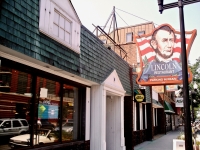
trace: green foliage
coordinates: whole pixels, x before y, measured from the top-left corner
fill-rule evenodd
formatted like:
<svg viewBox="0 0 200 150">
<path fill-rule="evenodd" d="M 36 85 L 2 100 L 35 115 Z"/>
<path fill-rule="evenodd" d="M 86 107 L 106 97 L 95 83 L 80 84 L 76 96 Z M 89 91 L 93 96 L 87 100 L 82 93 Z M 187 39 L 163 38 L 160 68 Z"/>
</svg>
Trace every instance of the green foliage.
<svg viewBox="0 0 200 150">
<path fill-rule="evenodd" d="M 72 140 L 73 138 L 72 139 L 73 135 L 73 131 L 69 132 L 67 132 L 64 130 L 62 130 L 62 140 L 65 141 Z M 55 138 L 58 139 L 59 139 L 59 132 L 55 132 L 54 135 Z"/>
<path fill-rule="evenodd" d="M 185 136 L 183 132 L 180 132 L 179 137 L 178 135 L 177 139 L 184 140 L 185 140 Z"/>
<path fill-rule="evenodd" d="M 143 61 L 145 68 L 148 68 L 149 63 L 147 57 L 145 56 L 143 60 Z"/>
<path fill-rule="evenodd" d="M 200 71 L 200 56 L 197 60 L 196 58 L 196 63 L 194 64 L 189 64 L 189 68 L 190 68 L 193 75 L 193 80 L 199 83 L 200 83 L 200 73 L 199 75 Z"/>
<path fill-rule="evenodd" d="M 195 104 L 192 106 L 197 107 L 199 108 L 200 100 L 200 91 L 199 93 L 200 89 L 200 85 L 199 87 L 200 84 L 200 56 L 197 60 L 196 58 L 196 63 L 192 64 L 189 64 L 189 67 L 193 75 L 193 82 L 190 83 L 189 88 L 192 92 L 193 90 L 193 93 L 191 97 L 191 99 L 196 100 L 193 104 Z M 198 86 L 198 88 L 195 90 L 193 87 L 193 86 L 195 82 Z"/>
<path fill-rule="evenodd" d="M 200 141 L 196 141 L 196 145 L 200 145 Z"/>
</svg>

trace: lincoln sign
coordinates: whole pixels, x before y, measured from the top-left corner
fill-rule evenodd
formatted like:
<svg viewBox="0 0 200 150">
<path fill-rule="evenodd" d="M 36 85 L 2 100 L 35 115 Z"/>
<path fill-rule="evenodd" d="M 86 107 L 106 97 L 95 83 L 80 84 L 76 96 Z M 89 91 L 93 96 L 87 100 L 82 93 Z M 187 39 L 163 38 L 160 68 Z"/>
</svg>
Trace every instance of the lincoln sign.
<svg viewBox="0 0 200 150">
<path fill-rule="evenodd" d="M 164 24 L 160 26 L 154 29 L 154 30 L 151 34 L 139 36 L 136 36 L 136 42 L 140 57 L 140 66 L 141 70 L 138 74 L 137 83 L 141 85 L 163 85 L 178 84 L 182 84 L 182 74 L 181 51 L 181 41 L 180 32 L 175 30 L 171 25 L 167 24 Z M 186 31 L 186 36 L 185 34 L 186 40 L 186 45 L 187 57 L 188 57 L 192 44 L 196 36 L 196 30 L 192 30 L 194 31 Z M 191 82 L 192 80 L 192 74 L 189 68 L 188 69 L 188 81 Z"/>
</svg>

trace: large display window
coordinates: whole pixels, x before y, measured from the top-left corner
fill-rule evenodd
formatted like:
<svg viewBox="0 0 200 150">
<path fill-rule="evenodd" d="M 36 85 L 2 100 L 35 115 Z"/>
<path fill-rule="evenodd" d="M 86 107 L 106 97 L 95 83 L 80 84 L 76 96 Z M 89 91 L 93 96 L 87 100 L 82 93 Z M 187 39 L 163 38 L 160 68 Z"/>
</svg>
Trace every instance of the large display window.
<svg viewBox="0 0 200 150">
<path fill-rule="evenodd" d="M 36 99 L 37 97 L 36 104 L 36 109 L 37 107 L 36 116 L 34 122 L 35 125 L 34 132 L 36 138 L 34 138 L 34 144 L 44 144 L 48 143 L 57 142 L 59 141 L 59 119 L 60 99 L 60 95 L 59 97 L 60 89 L 60 84 L 57 82 L 52 80 L 46 79 L 48 78 L 37 77 L 36 92 Z"/>
<path fill-rule="evenodd" d="M 83 86 L 68 80 L 47 73 L 9 60 L 0 57 L 0 139 L 0 149 L 36 147 L 54 144 L 55 143 L 66 143 L 78 140 L 84 140 L 84 116 L 85 111 L 84 107 L 85 91 Z"/>
<path fill-rule="evenodd" d="M 63 103 L 62 120 L 62 141 L 65 141 L 76 140 L 78 135 L 77 136 L 78 132 L 77 132 L 78 130 L 77 126 L 78 124 L 78 89 L 72 86 L 70 86 L 66 84 L 64 84 L 63 87 Z"/>
<path fill-rule="evenodd" d="M 23 72 L 18 70 L 14 68 L 2 66 L 1 64 L 0 69 L 0 139 L 1 137 L 0 144 L 0 149 L 9 149 L 11 145 L 11 147 L 16 147 L 25 146 L 29 144 L 30 142 L 30 134 L 29 130 L 30 122 L 30 103 L 32 95 L 31 91 L 32 81 L 32 76 L 28 73 Z M 12 144 L 15 143 L 15 146 Z"/>
</svg>

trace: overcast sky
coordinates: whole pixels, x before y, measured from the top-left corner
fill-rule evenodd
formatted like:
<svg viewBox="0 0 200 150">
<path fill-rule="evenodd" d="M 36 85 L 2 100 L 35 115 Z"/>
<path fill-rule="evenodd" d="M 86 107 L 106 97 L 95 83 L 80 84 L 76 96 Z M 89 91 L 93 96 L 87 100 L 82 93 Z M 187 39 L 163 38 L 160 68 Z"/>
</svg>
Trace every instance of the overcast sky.
<svg viewBox="0 0 200 150">
<path fill-rule="evenodd" d="M 179 13 L 179 9 L 178 7 L 166 10 L 164 10 L 163 14 L 160 14 L 158 10 L 157 0 L 71 0 L 74 7 L 83 25 L 87 28 L 93 33 L 94 27 L 92 24 L 101 26 L 105 25 L 113 9 L 114 5 L 116 10 L 116 15 L 118 27 L 121 27 L 129 25 L 133 25 L 147 22 L 146 20 L 154 22 L 157 26 L 166 23 L 170 24 L 171 26 L 177 30 L 180 30 Z M 189 55 L 189 60 L 192 64 L 195 63 L 197 58 L 200 57 L 200 35 L 198 35 L 200 31 L 200 2 L 184 6 L 184 10 L 185 28 L 186 31 L 190 31 L 197 28 L 197 35 L 195 39 Z M 165 0 L 165 3 L 177 2 L 177 0 L 174 1 L 170 0 Z M 144 19 L 136 18 L 137 16 Z M 110 24 L 107 25 L 108 29 Z"/>
</svg>

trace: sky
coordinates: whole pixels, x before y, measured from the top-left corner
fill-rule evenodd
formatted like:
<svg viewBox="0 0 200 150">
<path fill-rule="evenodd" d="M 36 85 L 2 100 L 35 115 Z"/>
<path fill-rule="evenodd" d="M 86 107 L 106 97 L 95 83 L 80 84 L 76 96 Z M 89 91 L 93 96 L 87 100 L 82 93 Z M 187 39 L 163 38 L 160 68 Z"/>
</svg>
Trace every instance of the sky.
<svg viewBox="0 0 200 150">
<path fill-rule="evenodd" d="M 180 32 L 179 7 L 164 10 L 162 14 L 159 13 L 158 8 L 157 0 L 71 0 L 72 3 L 83 25 L 92 32 L 93 32 L 95 28 L 93 25 L 98 26 L 105 26 L 106 23 L 112 11 L 114 6 L 115 6 L 117 25 L 119 27 L 134 25 L 144 23 L 148 21 L 154 22 L 156 26 L 166 23 L 170 24 L 174 28 Z M 197 30 L 197 35 L 191 48 L 189 56 L 189 62 L 193 65 L 196 61 L 196 59 L 200 57 L 200 16 L 199 18 L 200 12 L 200 2 L 192 4 L 184 5 L 184 13 L 185 31 L 191 31 L 195 29 Z M 179 1 L 177 0 L 165 0 L 164 3 L 166 4 Z M 106 29 L 104 30 L 109 29 L 110 24 L 109 22 Z"/>
</svg>

